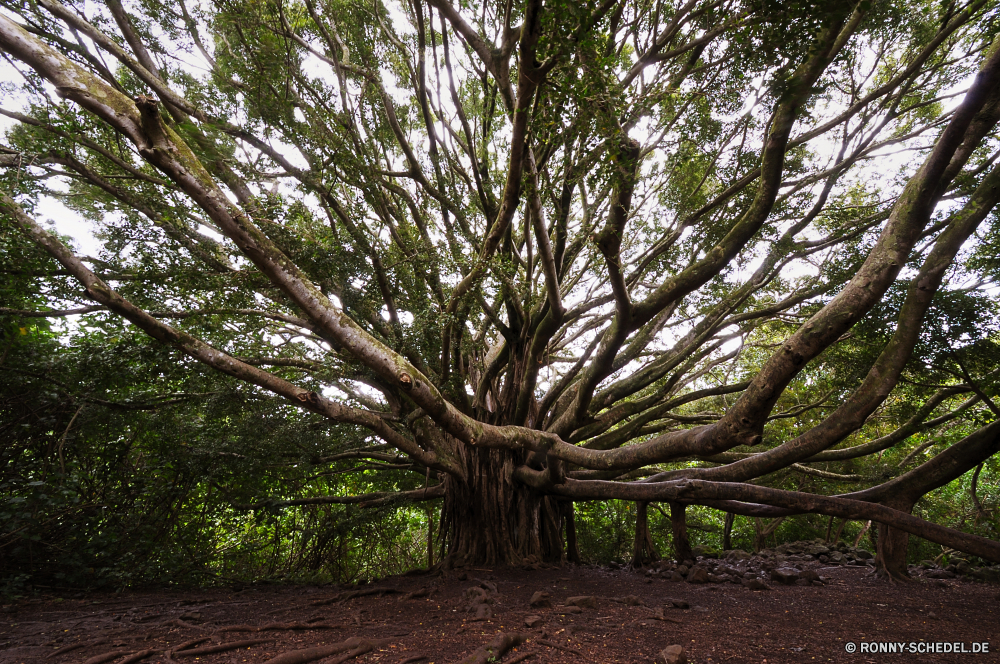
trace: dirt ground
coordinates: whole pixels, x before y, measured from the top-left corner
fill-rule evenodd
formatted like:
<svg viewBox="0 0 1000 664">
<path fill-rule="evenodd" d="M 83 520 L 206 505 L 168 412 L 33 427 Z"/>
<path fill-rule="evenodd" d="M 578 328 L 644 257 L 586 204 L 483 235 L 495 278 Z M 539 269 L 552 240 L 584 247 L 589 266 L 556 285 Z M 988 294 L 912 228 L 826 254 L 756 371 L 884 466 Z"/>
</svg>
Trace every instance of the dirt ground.
<svg viewBox="0 0 1000 664">
<path fill-rule="evenodd" d="M 875 579 L 869 567 L 832 567 L 819 569 L 827 585 L 772 585 L 771 589 L 755 590 L 733 583 L 693 585 L 623 570 L 571 565 L 544 569 L 476 569 L 390 578 L 358 587 L 253 586 L 244 589 L 172 590 L 29 600 L 2 607 L 0 633 L 0 659 L 3 663 L 116 664 L 167 662 L 210 664 L 300 664 L 306 661 L 399 664 L 406 662 L 449 664 L 467 661 L 489 661 L 488 643 L 501 646 L 503 663 L 651 662 L 667 645 L 682 645 L 689 663 L 752 662 L 756 663 L 811 662 L 1000 662 L 1000 586 L 956 580 L 922 580 L 893 586 Z M 864 643 L 881 642 L 931 642 L 989 643 L 989 654 L 873 654 L 862 652 Z M 550 606 L 530 607 L 531 597 L 538 591 L 548 592 Z M 592 595 L 595 601 L 577 600 L 583 607 L 565 606 L 567 598 Z M 858 644 L 858 652 L 848 654 L 847 643 Z"/>
</svg>

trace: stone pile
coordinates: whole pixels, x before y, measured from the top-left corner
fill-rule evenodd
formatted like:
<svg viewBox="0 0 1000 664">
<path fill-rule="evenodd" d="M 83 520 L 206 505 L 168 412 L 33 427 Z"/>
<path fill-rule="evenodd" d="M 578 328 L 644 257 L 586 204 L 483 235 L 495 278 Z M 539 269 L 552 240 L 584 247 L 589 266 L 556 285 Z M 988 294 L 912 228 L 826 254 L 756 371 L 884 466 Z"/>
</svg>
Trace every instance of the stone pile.
<svg viewBox="0 0 1000 664">
<path fill-rule="evenodd" d="M 960 557 L 953 556 L 943 565 L 935 561 L 926 560 L 917 565 L 910 565 L 907 570 L 911 576 L 939 580 L 960 579 L 966 581 L 975 581 L 996 584 L 1000 584 L 1000 565 L 976 567 L 967 560 Z"/>
<path fill-rule="evenodd" d="M 645 573 L 652 578 L 660 578 L 676 582 L 683 581 L 694 584 L 713 583 L 728 583 L 741 584 L 755 590 L 764 589 L 774 584 L 785 585 L 825 585 L 826 579 L 815 570 L 820 567 L 845 565 L 868 566 L 873 564 L 874 554 L 864 549 L 851 547 L 842 542 L 828 545 L 821 540 L 785 544 L 753 554 L 738 549 L 723 553 L 702 547 L 694 547 L 694 559 L 676 563 L 664 560 L 653 564 Z"/>
</svg>

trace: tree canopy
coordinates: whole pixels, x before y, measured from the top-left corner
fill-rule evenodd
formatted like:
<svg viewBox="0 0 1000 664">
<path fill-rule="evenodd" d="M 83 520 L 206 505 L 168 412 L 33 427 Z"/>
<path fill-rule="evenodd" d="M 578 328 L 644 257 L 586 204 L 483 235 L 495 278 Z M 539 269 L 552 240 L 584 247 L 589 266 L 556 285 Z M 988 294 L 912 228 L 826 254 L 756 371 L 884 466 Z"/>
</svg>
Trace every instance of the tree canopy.
<svg viewBox="0 0 1000 664">
<path fill-rule="evenodd" d="M 0 22 L 6 138 L 0 149 L 7 350 L 23 347 L 28 319 L 53 338 L 152 338 L 129 364 L 111 353 L 94 363 L 170 367 L 157 375 L 113 380 L 118 402 L 200 398 L 241 385 L 242 400 L 281 397 L 258 410 L 262 428 L 276 421 L 269 454 L 307 449 L 315 463 L 353 460 L 343 475 L 388 473 L 399 480 L 377 493 L 354 494 L 347 479 L 323 495 L 245 495 L 242 507 L 327 503 L 397 505 L 443 498 L 441 520 L 450 564 L 572 558 L 573 502 L 616 498 L 645 503 L 697 504 L 752 517 L 808 513 L 879 522 L 879 561 L 884 574 L 904 575 L 907 533 L 1000 562 L 1000 542 L 911 515 L 920 497 L 982 467 L 1000 448 L 998 356 L 1000 42 L 997 3 L 991 0 L 832 3 L 807 0 L 632 0 L 473 3 L 439 0 L 118 1 L 73 4 L 1 1 Z M 54 209 L 88 222 L 103 248 L 86 257 L 43 221 Z M 259 440 L 251 418 L 232 442 Z M 159 392 L 128 395 L 140 383 Z"/>
</svg>

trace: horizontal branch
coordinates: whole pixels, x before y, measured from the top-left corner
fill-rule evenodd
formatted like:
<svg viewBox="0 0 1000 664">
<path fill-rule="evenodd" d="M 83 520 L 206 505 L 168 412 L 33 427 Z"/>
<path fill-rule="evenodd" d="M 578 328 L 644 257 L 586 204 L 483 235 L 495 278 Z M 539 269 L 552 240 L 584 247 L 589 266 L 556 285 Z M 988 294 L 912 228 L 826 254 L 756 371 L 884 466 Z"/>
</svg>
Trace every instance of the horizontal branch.
<svg viewBox="0 0 1000 664">
<path fill-rule="evenodd" d="M 277 501 L 267 500 L 247 505 L 234 505 L 238 509 L 250 510 L 265 509 L 275 509 L 294 506 L 336 504 L 355 504 L 362 508 L 370 508 L 406 502 L 417 502 L 442 498 L 445 494 L 445 484 L 442 483 L 431 487 L 399 492 L 376 492 L 351 496 L 325 496 Z"/>
<path fill-rule="evenodd" d="M 855 520 L 872 520 L 924 538 L 934 542 L 996 562 L 1000 562 L 1000 542 L 948 528 L 882 505 L 850 498 L 825 496 L 763 487 L 742 483 L 713 482 L 701 480 L 682 480 L 651 484 L 631 482 L 623 483 L 593 480 L 589 481 L 567 479 L 565 483 L 546 488 L 553 494 L 577 500 L 600 499 L 619 499 L 648 502 L 678 501 L 695 503 L 724 500 L 755 503 L 793 510 L 800 513 L 813 513 Z M 516 476 L 527 480 L 532 476 L 520 469 Z"/>
</svg>

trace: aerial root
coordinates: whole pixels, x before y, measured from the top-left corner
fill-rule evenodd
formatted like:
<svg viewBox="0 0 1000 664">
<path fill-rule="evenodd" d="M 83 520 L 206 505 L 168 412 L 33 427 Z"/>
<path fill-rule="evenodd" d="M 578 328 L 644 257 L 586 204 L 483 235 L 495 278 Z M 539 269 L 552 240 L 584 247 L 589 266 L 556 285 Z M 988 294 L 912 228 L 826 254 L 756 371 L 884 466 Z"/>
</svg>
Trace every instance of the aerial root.
<svg viewBox="0 0 1000 664">
<path fill-rule="evenodd" d="M 529 635 L 520 633 L 508 634 L 501 633 L 496 635 L 494 639 L 471 654 L 458 664 L 487 664 L 487 662 L 493 662 L 498 661 L 506 652 L 527 640 Z"/>
<path fill-rule="evenodd" d="M 381 647 L 390 643 L 389 639 L 366 639 L 359 637 L 352 637 L 344 641 L 336 644 L 285 652 L 268 660 L 263 664 L 301 664 L 343 653 L 340 657 L 330 661 L 328 664 L 338 664 Z"/>
</svg>

